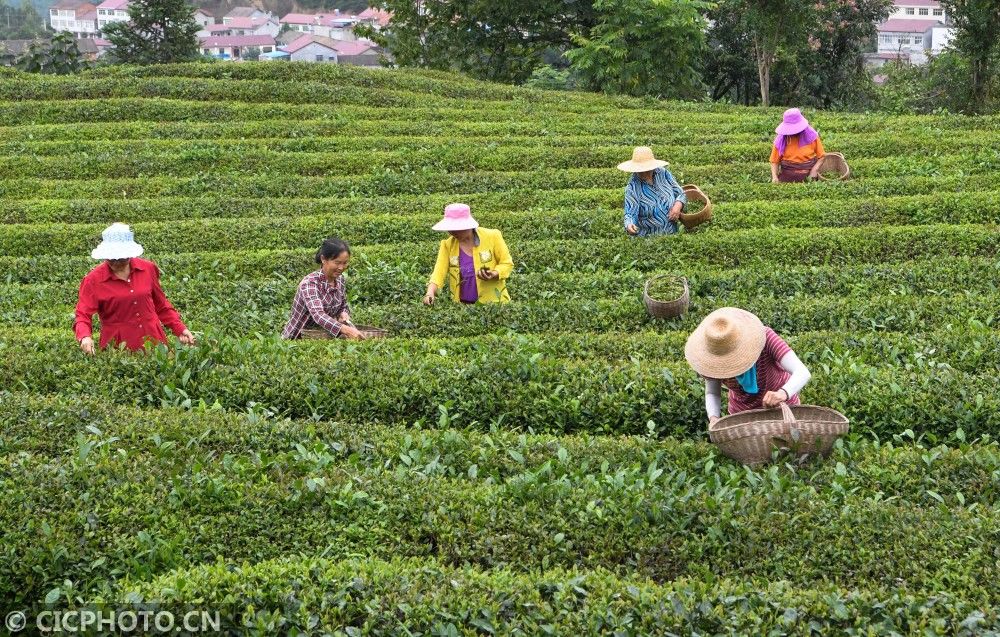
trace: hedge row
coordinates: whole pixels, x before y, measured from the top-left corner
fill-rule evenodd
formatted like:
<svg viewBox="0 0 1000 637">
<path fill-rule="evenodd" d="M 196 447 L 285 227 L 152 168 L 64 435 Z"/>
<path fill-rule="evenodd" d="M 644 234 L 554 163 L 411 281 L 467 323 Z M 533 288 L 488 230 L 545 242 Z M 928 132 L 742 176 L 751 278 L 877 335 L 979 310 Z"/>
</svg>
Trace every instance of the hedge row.
<svg viewBox="0 0 1000 637">
<path fill-rule="evenodd" d="M 399 168 L 414 167 L 425 173 L 505 172 L 603 169 L 620 184 L 625 178 L 614 167 L 628 153 L 620 146 L 551 147 L 546 145 L 478 148 L 456 140 L 425 149 L 399 147 L 392 151 L 284 152 L 241 150 L 222 150 L 204 145 L 166 153 L 154 152 L 98 153 L 88 162 L 77 156 L 41 157 L 21 155 L 16 162 L 0 162 L 0 179 L 7 181 L 20 177 L 44 179 L 125 178 L 147 175 L 168 176 L 190 176 L 208 170 L 237 175 L 278 173 L 289 176 L 363 176 Z M 671 149 L 674 171 L 686 176 L 708 176 L 717 164 L 727 174 L 749 176 L 760 172 L 769 155 L 766 144 L 703 146 Z M 990 150 L 969 152 L 967 142 L 954 149 L 941 149 L 942 154 L 930 160 L 923 155 L 926 145 L 920 142 L 915 148 L 920 154 L 905 155 L 900 148 L 883 149 L 883 155 L 873 151 L 852 163 L 858 174 L 908 174 L 927 162 L 954 167 L 969 163 L 1000 167 L 1000 153 Z"/>
<path fill-rule="evenodd" d="M 580 154 L 583 162 L 596 153 L 606 162 L 613 162 L 629 150 L 606 136 L 573 134 L 553 136 L 495 134 L 477 139 L 485 148 L 469 149 L 467 138 L 459 135 L 371 136 L 360 138 L 352 130 L 348 134 L 321 136 L 312 130 L 305 138 L 290 137 L 285 130 L 261 130 L 257 136 L 244 129 L 238 139 L 184 140 L 146 138 L 131 140 L 116 135 L 112 140 L 77 140 L 62 142 L 6 141 L 0 145 L 0 157 L 16 157 L 20 162 L 31 161 L 43 168 L 53 169 L 55 159 L 79 160 L 83 157 L 110 167 L 121 161 L 131 159 L 147 163 L 156 159 L 169 164 L 171 156 L 180 156 L 189 161 L 200 153 L 217 155 L 224 166 L 231 155 L 256 155 L 266 153 L 339 153 L 346 165 L 353 165 L 352 153 L 392 152 L 403 155 L 412 163 L 436 163 L 439 154 L 462 157 L 459 152 L 487 153 L 547 150 L 558 154 Z M 771 140 L 757 138 L 733 139 L 729 136 L 718 135 L 717 139 L 703 139 L 701 144 L 693 146 L 688 138 L 669 142 L 658 138 L 656 152 L 676 164 L 699 164 L 738 161 L 758 162 L 768 157 Z M 870 135 L 838 135 L 830 140 L 839 151 L 851 157 L 877 158 L 927 152 L 928 137 L 914 136 L 890 147 L 881 139 Z M 972 131 L 934 144 L 938 154 L 951 154 L 968 150 L 970 145 L 982 141 L 982 131 Z M 419 152 L 436 153 L 422 160 Z"/>
<path fill-rule="evenodd" d="M 511 246 L 518 273 L 577 273 L 616 270 L 693 272 L 704 266 L 715 268 L 751 268 L 899 262 L 936 257 L 992 257 L 998 254 L 1000 237 L 990 226 L 927 225 L 923 226 L 800 229 L 788 228 L 779 233 L 766 229 L 694 234 L 636 240 L 631 238 L 523 241 Z M 196 278 L 216 276 L 232 280 L 246 276 L 252 278 L 273 275 L 300 277 L 314 267 L 314 250 L 177 253 L 154 252 L 152 248 L 148 254 L 168 276 Z M 17 257 L 0 256 L 0 281 L 10 283 L 75 282 L 95 265 L 86 253 L 71 257 L 52 255 Z M 357 247 L 356 266 L 365 260 L 388 272 L 428 272 L 437 247 L 430 241 Z"/>
<path fill-rule="evenodd" d="M 358 437 L 354 449 L 337 433 L 345 428 L 314 423 L 275 423 L 254 415 L 160 413 L 121 423 L 129 410 L 113 413 L 64 403 L 37 411 L 37 427 L 76 427 L 76 437 L 54 458 L 27 453 L 5 454 L 0 482 L 8 503 L 0 512 L 4 530 L 0 563 L 11 578 L 0 581 L 0 599 L 11 605 L 35 604 L 67 579 L 88 598 L 124 577 L 136 581 L 225 555 L 230 564 L 324 551 L 331 557 L 433 556 L 447 563 L 530 570 L 553 567 L 603 567 L 666 581 L 680 577 L 788 580 L 803 588 L 820 584 L 878 588 L 899 587 L 928 594 L 942 589 L 979 603 L 997 602 L 996 565 L 990 546 L 1000 528 L 996 507 L 996 448 L 963 445 L 962 450 L 847 445 L 829 466 L 774 467 L 761 476 L 722 460 L 702 447 L 680 446 L 678 453 L 633 459 L 634 444 L 604 440 L 588 451 L 589 438 L 568 442 L 492 434 L 475 437 L 478 444 L 463 451 L 454 431 L 413 435 L 402 432 L 379 453 Z M 311 440 L 276 448 L 226 452 L 211 440 L 232 426 L 278 441 L 266 428 L 304 432 Z M 437 470 L 435 440 L 459 454 L 452 471 Z M 2 411 L 5 430 L 14 428 L 19 409 Z M 536 448 L 531 462 L 518 449 Z"/>
<path fill-rule="evenodd" d="M 1000 629 L 1000 618 L 995 609 L 983 607 L 952 593 L 926 595 L 830 587 L 803 588 L 790 583 L 684 579 L 661 585 L 633 577 L 617 577 L 605 571 L 551 570 L 528 576 L 511 571 L 450 567 L 428 560 L 338 561 L 313 558 L 287 558 L 233 569 L 222 562 L 182 569 L 147 582 L 129 582 L 115 598 L 122 608 L 144 602 L 166 608 L 201 605 L 222 609 L 219 623 L 227 630 L 299 634 L 394 635 L 400 634 L 507 635 L 590 635 L 711 634 L 798 635 L 834 634 L 949 635 L 963 637 L 992 633 Z M 296 590 L 294 605 L 284 594 Z"/>
<path fill-rule="evenodd" d="M 584 213 L 600 208 L 619 209 L 622 202 L 623 185 L 607 188 L 557 189 L 467 193 L 452 192 L 432 194 L 317 198 L 226 196 L 162 197 L 146 199 L 100 198 L 76 199 L 25 199 L 8 201 L 0 212 L 0 222 L 8 224 L 42 222 L 105 223 L 110 219 L 124 219 L 133 224 L 143 221 L 173 221 L 199 218 L 284 217 L 326 215 L 400 215 L 410 211 L 436 212 L 452 201 L 463 201 L 470 204 L 478 215 L 510 211 L 574 210 Z M 833 215 L 842 206 L 871 210 L 884 198 L 949 193 L 953 196 L 997 189 L 1000 183 L 993 173 L 970 174 L 947 177 L 894 177 L 842 183 L 816 184 L 786 184 L 781 189 L 768 183 L 742 184 L 708 183 L 703 184 L 720 211 L 716 226 L 725 221 L 722 211 L 735 204 L 782 203 L 787 206 L 815 207 L 823 202 L 837 202 L 837 209 L 827 205 Z M 958 216 L 976 213 L 959 209 Z"/>
<path fill-rule="evenodd" d="M 705 266 L 686 272 L 695 304 L 711 304 L 752 297 L 790 298 L 809 295 L 874 296 L 953 296 L 961 293 L 988 296 L 998 294 L 996 259 L 952 257 L 944 261 L 912 261 L 890 264 L 850 264 L 830 266 L 788 266 L 779 270 L 752 267 L 732 269 Z M 162 281 L 172 301 L 180 308 L 221 306 L 266 309 L 289 307 L 298 279 L 317 266 L 304 260 L 295 274 L 272 276 L 262 272 L 228 276 L 220 268 L 185 276 L 180 280 L 166 273 Z M 645 279 L 656 273 L 612 265 L 575 274 L 550 271 L 518 272 L 510 284 L 519 302 L 559 299 L 568 302 L 603 299 L 638 300 Z M 413 302 L 424 292 L 430 266 L 426 263 L 404 267 L 366 260 L 360 252 L 348 273 L 348 298 L 358 306 Z M 0 301 L 7 312 L 34 307 L 51 308 L 76 304 L 79 283 L 83 270 L 73 277 L 67 276 L 57 282 L 25 284 L 0 284 Z"/>
<path fill-rule="evenodd" d="M 116 403 L 174 404 L 189 399 L 241 410 L 254 403 L 294 417 L 320 416 L 357 421 L 405 422 L 436 417 L 440 405 L 450 406 L 467 421 L 540 431 L 640 433 L 651 420 L 658 431 L 688 435 L 704 428 L 703 386 L 677 352 L 669 359 L 628 360 L 566 359 L 528 343 L 490 350 L 472 345 L 464 355 L 451 355 L 447 348 L 417 357 L 377 343 L 354 345 L 332 342 L 326 347 L 302 347 L 270 337 L 235 339 L 227 334 L 208 333 L 200 346 L 173 360 L 166 355 L 139 357 L 106 352 L 94 360 L 81 354 L 67 331 L 65 340 L 10 341 L 0 371 L 23 391 L 105 396 Z M 884 359 L 866 363 L 861 356 L 829 356 L 815 367 L 815 378 L 804 395 L 808 402 L 831 406 L 845 412 L 861 431 L 891 434 L 907 428 L 944 435 L 960 427 L 976 436 L 1000 424 L 1000 396 L 990 390 L 988 371 L 961 371 L 939 360 L 932 350 L 903 355 L 904 365 L 886 367 Z M 461 336 L 509 325 L 507 317 L 499 317 L 455 331 Z M 970 354 L 971 360 L 994 360 L 989 337 L 978 340 L 978 352 Z"/>
<path fill-rule="evenodd" d="M 291 219 L 272 216 L 185 220 L 181 218 L 169 221 L 131 224 L 145 246 L 154 251 L 205 252 L 308 248 L 319 244 L 326 235 L 337 234 L 357 245 L 411 243 L 436 240 L 440 236 L 430 228 L 440 217 L 440 212 L 422 203 L 416 211 L 385 215 L 355 214 L 300 216 Z M 828 202 L 812 200 L 792 204 L 787 202 L 719 205 L 711 227 L 712 231 L 781 228 L 825 228 L 893 225 L 898 226 L 942 223 L 963 224 L 997 224 L 1000 220 L 1000 190 L 966 194 L 944 193 L 866 201 L 850 201 L 832 210 Z M 617 238 L 624 235 L 621 209 L 561 210 L 476 213 L 482 224 L 502 230 L 509 246 L 539 238 L 539 215 L 545 215 L 545 237 L 554 240 Z M 107 222 L 99 224 L 25 224 L 9 227 L 0 238 L 0 252 L 12 257 L 32 255 L 86 253 L 98 243 Z"/>
<path fill-rule="evenodd" d="M 372 196 L 395 194 L 468 193 L 497 191 L 550 190 L 577 188 L 623 189 L 627 179 L 610 164 L 602 168 L 539 168 L 526 172 L 486 171 L 464 171 L 448 172 L 407 163 L 370 171 L 363 174 L 322 177 L 329 162 L 312 163 L 301 160 L 291 160 L 277 173 L 206 172 L 197 170 L 194 176 L 151 176 L 159 173 L 150 164 L 145 177 L 86 179 L 86 165 L 78 164 L 75 169 L 78 178 L 55 180 L 24 178 L 0 180 L 0 195 L 12 200 L 89 198 L 118 199 L 187 196 L 316 198 L 321 197 Z M 1000 166 L 1000 153 L 993 158 L 965 155 L 899 157 L 892 162 L 875 159 L 858 160 L 854 164 L 857 174 L 883 177 L 932 176 L 948 172 L 955 174 L 967 170 L 966 165 L 973 162 L 982 174 Z M 763 159 L 756 167 L 743 164 L 684 166 L 674 169 L 675 177 L 684 183 L 697 183 L 712 190 L 715 184 L 729 182 L 730 189 L 738 184 L 765 184 L 770 178 Z M 794 192 L 812 192 L 835 188 L 840 184 L 804 184 L 814 189 L 800 189 Z M 770 189 L 776 191 L 781 187 L 771 184 Z M 135 175 L 140 172 L 141 166 L 135 166 Z M 295 171 L 316 175 L 291 174 Z"/>
</svg>

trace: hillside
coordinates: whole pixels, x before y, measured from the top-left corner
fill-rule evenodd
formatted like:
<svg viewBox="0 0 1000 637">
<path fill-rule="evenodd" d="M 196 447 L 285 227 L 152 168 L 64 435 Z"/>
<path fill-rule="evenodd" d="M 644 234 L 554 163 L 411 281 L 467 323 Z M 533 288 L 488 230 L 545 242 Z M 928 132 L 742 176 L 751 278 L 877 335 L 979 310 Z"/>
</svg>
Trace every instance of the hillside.
<svg viewBox="0 0 1000 637">
<path fill-rule="evenodd" d="M 999 629 L 1000 450 L 992 438 L 1000 425 L 998 291 L 1000 118 L 916 117 L 809 112 L 827 147 L 850 158 L 850 181 L 771 185 L 766 160 L 779 111 L 512 89 L 441 73 L 248 63 L 102 69 L 81 77 L 4 75 L 0 87 L 0 488 L 0 608 L 143 600 L 220 609 L 235 632 L 259 634 L 495 634 L 982 634 Z M 706 440 L 703 386 L 682 357 L 686 336 L 709 311 L 727 304 L 747 308 L 784 336 L 814 373 L 804 401 L 837 408 L 852 420 L 852 431 L 828 460 L 748 470 L 720 456 Z M 104 226 L 126 221 L 161 270 L 164 291 L 201 340 L 196 348 L 83 356 L 70 330 L 78 288 Z M 502 229 L 515 261 L 510 306 L 420 305 L 441 237 L 429 228 L 452 201 L 465 201 L 483 226 Z M 716 202 L 714 221 L 699 232 L 635 241 L 622 233 L 623 174 L 614 168 L 637 145 L 650 144 L 682 183 L 698 183 Z M 389 328 L 393 338 L 359 343 L 278 340 L 296 289 L 322 239 L 333 233 L 353 245 L 347 286 L 356 322 Z M 653 321 L 641 303 L 643 281 L 662 272 L 685 274 L 691 283 L 692 309 L 683 319 Z"/>
</svg>

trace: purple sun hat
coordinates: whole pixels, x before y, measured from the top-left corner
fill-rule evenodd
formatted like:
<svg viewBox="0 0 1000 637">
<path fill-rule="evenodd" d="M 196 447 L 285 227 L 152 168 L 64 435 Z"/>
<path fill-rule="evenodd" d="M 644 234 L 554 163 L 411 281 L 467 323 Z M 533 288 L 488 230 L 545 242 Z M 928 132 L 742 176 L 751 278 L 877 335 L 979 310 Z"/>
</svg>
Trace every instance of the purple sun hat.
<svg viewBox="0 0 1000 637">
<path fill-rule="evenodd" d="M 800 133 L 809 127 L 809 123 L 798 108 L 792 108 L 784 111 L 782 122 L 774 131 L 779 135 L 795 135 Z"/>
</svg>

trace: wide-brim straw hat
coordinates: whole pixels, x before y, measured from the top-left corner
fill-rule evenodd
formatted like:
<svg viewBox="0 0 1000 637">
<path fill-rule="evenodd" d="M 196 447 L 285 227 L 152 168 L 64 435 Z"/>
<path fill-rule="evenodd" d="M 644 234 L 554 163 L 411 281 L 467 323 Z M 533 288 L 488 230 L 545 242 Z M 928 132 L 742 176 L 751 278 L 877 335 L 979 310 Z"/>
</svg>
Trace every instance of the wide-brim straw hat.
<svg viewBox="0 0 1000 637">
<path fill-rule="evenodd" d="M 725 307 L 716 310 L 708 315 L 691 334 L 685 345 L 685 358 L 696 372 L 705 378 L 718 379 L 729 379 L 744 373 L 752 367 L 760 356 L 765 345 L 765 327 L 758 317 L 750 312 L 737 308 Z"/>
<path fill-rule="evenodd" d="M 91 253 L 92 258 L 98 260 L 108 260 L 140 257 L 144 251 L 143 247 L 134 241 L 134 235 L 127 224 L 119 223 L 114 223 L 102 232 L 102 241 Z"/>
<path fill-rule="evenodd" d="M 620 170 L 633 173 L 650 171 L 662 167 L 666 166 L 668 162 L 656 159 L 651 148 L 643 146 L 644 147 L 636 147 L 633 152 L 632 159 L 621 163 L 617 166 Z"/>
<path fill-rule="evenodd" d="M 436 231 L 458 231 L 478 228 L 479 224 L 471 215 L 471 211 L 469 205 L 458 203 L 453 203 L 445 207 L 444 214 L 444 218 L 431 228 Z"/>
<path fill-rule="evenodd" d="M 798 108 L 792 108 L 784 111 L 782 123 L 775 129 L 776 134 L 783 135 L 797 135 L 806 129 L 809 125 L 808 121 L 802 114 Z"/>
</svg>

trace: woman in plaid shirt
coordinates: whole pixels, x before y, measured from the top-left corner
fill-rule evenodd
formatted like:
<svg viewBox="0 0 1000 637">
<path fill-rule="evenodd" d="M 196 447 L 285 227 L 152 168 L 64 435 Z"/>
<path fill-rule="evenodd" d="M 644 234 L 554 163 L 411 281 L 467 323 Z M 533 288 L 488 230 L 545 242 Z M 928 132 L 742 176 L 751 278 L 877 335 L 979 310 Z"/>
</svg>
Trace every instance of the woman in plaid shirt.
<svg viewBox="0 0 1000 637">
<path fill-rule="evenodd" d="M 363 339 L 362 333 L 351 324 L 349 305 L 346 299 L 346 292 L 343 274 L 349 264 L 351 254 L 348 244 L 337 237 L 330 237 L 323 242 L 315 257 L 316 263 L 321 265 L 320 269 L 304 277 L 300 283 L 293 302 L 290 318 L 282 333 L 282 337 L 288 339 L 298 339 L 303 329 L 317 327 L 325 330 L 335 337 L 342 337 L 350 339 Z"/>
</svg>

